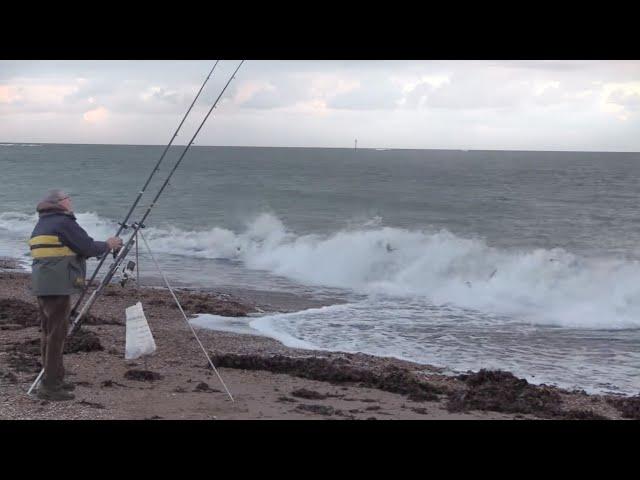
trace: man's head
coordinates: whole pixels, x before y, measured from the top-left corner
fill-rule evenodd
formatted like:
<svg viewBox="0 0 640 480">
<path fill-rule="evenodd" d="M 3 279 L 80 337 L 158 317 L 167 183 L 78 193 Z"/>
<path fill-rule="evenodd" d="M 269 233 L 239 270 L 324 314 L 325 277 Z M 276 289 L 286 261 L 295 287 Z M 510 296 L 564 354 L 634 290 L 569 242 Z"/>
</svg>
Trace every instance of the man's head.
<svg viewBox="0 0 640 480">
<path fill-rule="evenodd" d="M 58 189 L 54 189 L 49 191 L 38 204 L 37 209 L 38 211 L 56 209 L 72 212 L 73 209 L 70 197 L 62 190 Z"/>
</svg>

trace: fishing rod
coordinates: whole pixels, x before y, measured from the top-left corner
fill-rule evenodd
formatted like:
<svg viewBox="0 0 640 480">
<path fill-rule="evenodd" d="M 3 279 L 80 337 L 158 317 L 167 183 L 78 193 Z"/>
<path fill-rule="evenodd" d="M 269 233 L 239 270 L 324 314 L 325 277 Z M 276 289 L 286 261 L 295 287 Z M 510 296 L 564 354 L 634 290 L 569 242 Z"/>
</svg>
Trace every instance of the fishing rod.
<svg viewBox="0 0 640 480">
<path fill-rule="evenodd" d="M 119 227 L 114 237 L 118 237 L 122 231 L 126 228 L 126 224 L 142 197 L 155 174 L 159 171 L 159 167 L 166 155 L 170 147 L 177 136 L 185 121 L 210 78 L 219 62 L 218 59 L 205 79 L 191 104 L 186 112 L 168 144 L 166 146 L 155 166 L 130 208 L 122 222 L 118 223 Z M 86 295 L 89 287 L 93 282 L 110 252 L 106 252 L 101 258 L 89 281 L 85 286 L 79 297 L 71 310 L 71 315 L 74 316 L 77 314 L 77 309 Z"/>
<path fill-rule="evenodd" d="M 117 253 L 114 261 L 98 286 L 92 293 L 74 319 L 68 330 L 68 336 L 73 335 L 80 325 L 80 322 L 87 313 L 104 288 L 108 285 L 119 266 L 129 252 L 135 242 L 139 230 L 145 227 L 144 222 L 148 216 L 179 166 L 191 145 L 213 111 L 245 60 L 242 60 L 236 68 L 219 95 L 209 110 L 167 177 L 141 219 L 130 226 L 133 230 L 132 234 L 124 245 Z M 41 377 L 45 373 L 43 368 L 27 392 L 29 395 L 40 381 Z M 121 228 L 130 228 L 126 224 Z"/>
</svg>

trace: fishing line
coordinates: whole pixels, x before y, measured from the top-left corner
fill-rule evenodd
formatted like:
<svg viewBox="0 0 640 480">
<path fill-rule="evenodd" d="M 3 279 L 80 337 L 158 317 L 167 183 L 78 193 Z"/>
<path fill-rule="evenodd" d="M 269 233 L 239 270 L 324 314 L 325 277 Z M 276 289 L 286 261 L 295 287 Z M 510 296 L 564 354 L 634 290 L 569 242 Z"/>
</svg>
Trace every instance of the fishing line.
<svg viewBox="0 0 640 480">
<path fill-rule="evenodd" d="M 143 241 L 158 271 L 163 279 L 185 320 L 190 329 L 206 357 L 211 367 L 215 372 L 228 395 L 232 402 L 235 401 L 211 359 L 190 322 L 181 305 L 174 291 L 152 252 L 146 239 L 140 231 L 139 234 Z"/>
</svg>

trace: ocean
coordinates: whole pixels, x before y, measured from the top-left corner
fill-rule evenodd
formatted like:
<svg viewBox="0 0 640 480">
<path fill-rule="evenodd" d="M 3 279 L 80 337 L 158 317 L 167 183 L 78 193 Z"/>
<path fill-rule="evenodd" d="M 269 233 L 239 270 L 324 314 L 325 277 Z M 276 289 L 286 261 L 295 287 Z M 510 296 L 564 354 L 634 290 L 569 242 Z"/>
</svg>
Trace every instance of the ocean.
<svg viewBox="0 0 640 480">
<path fill-rule="evenodd" d="M 192 322 L 202 327 L 270 336 L 290 346 L 391 356 L 444 368 L 449 373 L 488 368 L 508 370 L 536 384 L 546 383 L 589 392 L 640 393 L 640 217 L 636 208 L 640 190 L 640 153 L 631 153 L 270 148 L 192 147 L 148 220 L 144 233 L 167 275 L 177 283 L 202 288 L 229 288 L 296 295 L 318 301 L 294 312 L 258 315 L 243 321 L 203 314 Z M 21 144 L 0 144 L 0 256 L 18 257 L 28 270 L 30 264 L 26 242 L 36 221 L 35 204 L 47 189 L 60 187 L 71 193 L 79 223 L 97 240 L 112 236 L 164 148 L 158 146 Z M 133 217 L 140 216 L 183 148 L 173 146 Z M 141 277 L 155 274 L 150 258 L 141 250 Z"/>
</svg>

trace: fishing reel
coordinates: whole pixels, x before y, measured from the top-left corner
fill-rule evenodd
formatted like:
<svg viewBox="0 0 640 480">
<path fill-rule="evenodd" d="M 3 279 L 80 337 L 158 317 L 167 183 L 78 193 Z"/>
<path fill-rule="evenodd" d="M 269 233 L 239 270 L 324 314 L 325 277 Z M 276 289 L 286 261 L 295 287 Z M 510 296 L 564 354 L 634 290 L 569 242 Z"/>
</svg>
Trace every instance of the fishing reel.
<svg viewBox="0 0 640 480">
<path fill-rule="evenodd" d="M 120 282 L 120 286 L 124 288 L 126 284 L 130 279 L 134 277 L 134 271 L 136 267 L 136 263 L 132 261 L 128 261 L 124 268 L 123 268 Z"/>
</svg>

